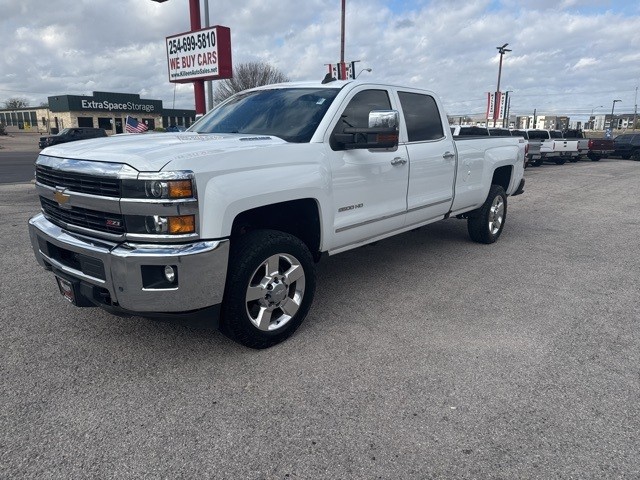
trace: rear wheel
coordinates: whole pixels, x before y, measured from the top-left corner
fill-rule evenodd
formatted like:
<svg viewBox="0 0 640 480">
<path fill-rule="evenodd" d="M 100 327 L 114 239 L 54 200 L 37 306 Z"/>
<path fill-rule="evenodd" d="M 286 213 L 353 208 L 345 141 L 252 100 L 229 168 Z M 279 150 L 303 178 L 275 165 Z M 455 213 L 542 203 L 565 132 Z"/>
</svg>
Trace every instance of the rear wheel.
<svg viewBox="0 0 640 480">
<path fill-rule="evenodd" d="M 469 214 L 467 226 L 469 235 L 473 241 L 487 244 L 494 243 L 499 237 L 504 227 L 507 211 L 507 198 L 504 189 L 498 185 L 492 185 L 488 196 L 483 205 L 477 210 Z"/>
<path fill-rule="evenodd" d="M 593 161 L 599 161 L 601 157 L 597 155 L 593 154 L 590 154 L 589 158 Z"/>
<path fill-rule="evenodd" d="M 248 347 L 259 349 L 267 348 L 281 342 L 291 336 L 305 318 L 312 302 L 315 290 L 315 268 L 312 256 L 306 245 L 296 237 L 283 232 L 268 230 L 259 230 L 242 235 L 231 251 L 224 299 L 222 307 L 222 331 L 231 338 Z"/>
<path fill-rule="evenodd" d="M 636 150 L 632 155 L 633 160 L 636 161 L 640 161 L 640 150 Z"/>
<path fill-rule="evenodd" d="M 532 166 L 537 167 L 541 166 L 543 163 L 544 159 L 542 157 L 537 159 L 534 159 L 532 163 L 531 162 Z"/>
<path fill-rule="evenodd" d="M 566 159 L 564 158 L 559 158 L 554 160 L 557 165 L 562 165 L 566 163 Z"/>
</svg>

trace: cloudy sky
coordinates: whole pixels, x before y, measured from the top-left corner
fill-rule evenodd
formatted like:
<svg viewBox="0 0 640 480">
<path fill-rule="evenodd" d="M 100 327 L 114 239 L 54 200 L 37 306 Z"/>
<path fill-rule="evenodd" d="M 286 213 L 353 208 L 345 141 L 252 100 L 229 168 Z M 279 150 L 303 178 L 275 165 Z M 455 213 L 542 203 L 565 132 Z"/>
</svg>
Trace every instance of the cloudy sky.
<svg viewBox="0 0 640 480">
<path fill-rule="evenodd" d="M 347 0 L 345 60 L 360 60 L 359 67 L 374 70 L 362 73 L 360 78 L 426 88 L 439 93 L 450 115 L 482 114 L 486 107 L 486 92 L 496 89 L 499 56 L 495 47 L 508 42 L 512 51 L 505 55 L 501 82 L 502 90 L 512 90 L 511 112 L 519 114 L 567 114 L 577 120 L 588 116 L 594 108 L 596 114 L 610 112 L 613 99 L 623 100 L 616 104 L 616 113 L 633 112 L 636 88 L 640 83 L 640 0 Z M 94 91 L 139 93 L 143 98 L 162 99 L 166 108 L 174 104 L 174 85 L 168 82 L 164 37 L 189 30 L 188 0 L 170 0 L 161 4 L 147 0 L 0 0 L 0 36 L 3 48 L 0 58 L 0 106 L 7 98 L 22 97 L 34 106 L 57 94 L 90 94 Z M 293 80 L 320 80 L 325 72 L 324 64 L 339 61 L 341 0 L 209 0 L 211 23 L 231 28 L 233 62 L 262 61 L 272 64 Z M 195 108 L 191 83 L 175 87 L 175 108 Z"/>
</svg>

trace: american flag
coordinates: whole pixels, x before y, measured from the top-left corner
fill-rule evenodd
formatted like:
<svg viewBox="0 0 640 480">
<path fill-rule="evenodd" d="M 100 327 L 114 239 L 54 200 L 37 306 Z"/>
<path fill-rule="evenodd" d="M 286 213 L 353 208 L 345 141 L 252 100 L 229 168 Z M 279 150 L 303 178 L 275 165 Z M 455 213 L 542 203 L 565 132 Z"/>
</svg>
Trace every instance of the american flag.
<svg viewBox="0 0 640 480">
<path fill-rule="evenodd" d="M 148 130 L 148 127 L 142 122 L 138 122 L 134 117 L 126 116 L 126 124 L 125 129 L 127 133 L 142 133 Z"/>
</svg>

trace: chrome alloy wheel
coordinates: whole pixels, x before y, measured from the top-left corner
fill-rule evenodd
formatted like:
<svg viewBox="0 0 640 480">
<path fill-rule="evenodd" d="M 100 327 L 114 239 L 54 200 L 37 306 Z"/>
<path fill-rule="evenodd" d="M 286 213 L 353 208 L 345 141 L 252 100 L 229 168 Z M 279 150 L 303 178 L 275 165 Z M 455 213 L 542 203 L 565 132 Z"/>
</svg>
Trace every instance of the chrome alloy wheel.
<svg viewBox="0 0 640 480">
<path fill-rule="evenodd" d="M 305 275 L 303 267 L 297 259 L 289 254 L 280 253 L 271 256 L 258 267 L 253 274 L 246 291 L 246 311 L 249 319 L 256 328 L 263 331 L 274 331 L 283 327 L 294 317 L 302 302 L 305 290 Z"/>
<path fill-rule="evenodd" d="M 491 206 L 488 217 L 489 217 L 489 229 L 492 235 L 496 235 L 499 231 L 502 225 L 504 217 L 504 210 L 505 210 L 503 198 L 498 194 L 494 199 Z"/>
</svg>

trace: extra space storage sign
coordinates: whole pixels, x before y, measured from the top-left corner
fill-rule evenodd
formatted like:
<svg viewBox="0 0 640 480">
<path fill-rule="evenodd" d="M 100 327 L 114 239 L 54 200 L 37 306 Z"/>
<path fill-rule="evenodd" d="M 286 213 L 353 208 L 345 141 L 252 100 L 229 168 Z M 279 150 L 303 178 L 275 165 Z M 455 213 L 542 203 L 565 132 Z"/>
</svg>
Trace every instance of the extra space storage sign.
<svg viewBox="0 0 640 480">
<path fill-rule="evenodd" d="M 208 80 L 228 78 L 232 78 L 232 69 L 230 31 L 229 27 L 215 26 L 210 28 L 179 34 L 166 38 L 166 46 L 169 78 L 170 82 L 178 83 L 191 82 L 195 80 Z"/>
</svg>

